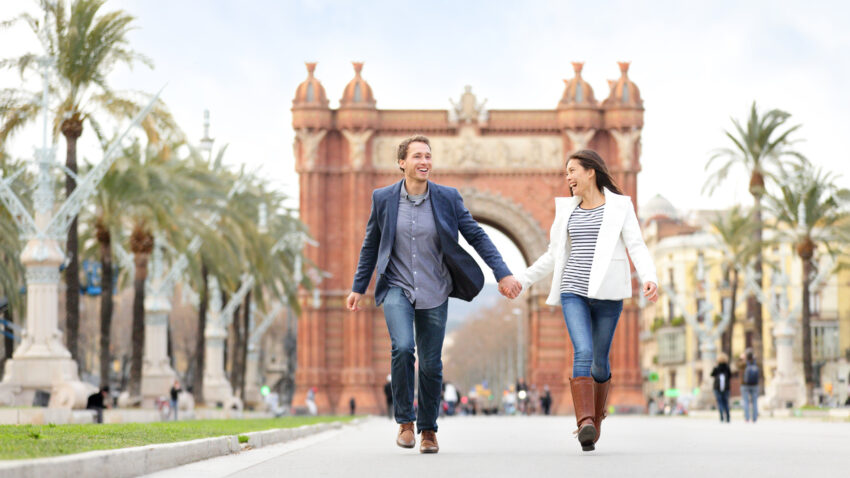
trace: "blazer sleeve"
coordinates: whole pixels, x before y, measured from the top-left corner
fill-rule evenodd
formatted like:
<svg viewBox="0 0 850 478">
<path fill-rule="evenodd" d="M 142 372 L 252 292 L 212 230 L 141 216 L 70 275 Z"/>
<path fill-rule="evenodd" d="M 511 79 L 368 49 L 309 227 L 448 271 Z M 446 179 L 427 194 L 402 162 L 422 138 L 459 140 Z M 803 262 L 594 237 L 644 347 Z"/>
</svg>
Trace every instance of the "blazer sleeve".
<svg viewBox="0 0 850 478">
<path fill-rule="evenodd" d="M 484 261 L 492 270 L 497 281 L 512 274 L 498 251 L 486 233 L 474 219 L 464 204 L 460 193 L 455 190 L 455 210 L 458 220 L 458 230 Z"/>
<path fill-rule="evenodd" d="M 631 200 L 626 204 L 627 210 L 625 221 L 622 229 L 621 236 L 639 276 L 642 284 L 646 282 L 654 282 L 657 286 L 658 282 L 657 274 L 654 262 L 644 241 L 642 235 L 640 228 Z"/>
<path fill-rule="evenodd" d="M 522 285 L 522 292 L 526 291 L 535 283 L 547 276 L 553 274 L 554 266 L 553 236 L 555 233 L 555 225 L 557 222 L 557 216 L 550 230 L 550 240 L 546 252 L 542 255 L 530 266 L 524 271 L 518 274 L 517 278 Z"/>
<path fill-rule="evenodd" d="M 366 231 L 360 252 L 359 259 L 352 287 L 352 291 L 361 294 L 365 293 L 370 281 L 377 262 L 381 233 L 378 215 L 377 213 L 375 193 L 373 191 L 370 216 L 366 227 Z"/>
</svg>

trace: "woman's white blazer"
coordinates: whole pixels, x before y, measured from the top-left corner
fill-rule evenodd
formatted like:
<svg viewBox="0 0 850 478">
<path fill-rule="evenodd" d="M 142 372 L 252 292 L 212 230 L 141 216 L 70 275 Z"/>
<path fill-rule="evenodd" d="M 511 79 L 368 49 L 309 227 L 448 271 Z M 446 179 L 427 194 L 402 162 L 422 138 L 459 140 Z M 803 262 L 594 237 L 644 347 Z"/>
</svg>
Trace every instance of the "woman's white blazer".
<svg viewBox="0 0 850 478">
<path fill-rule="evenodd" d="M 638 222 L 630 196 L 617 195 L 605 188 L 604 193 L 606 201 L 591 268 L 588 289 L 588 298 L 608 300 L 620 300 L 632 297 L 632 283 L 630 266 L 626 254 L 627 248 L 642 283 L 649 281 L 658 283 L 656 270 L 651 256 L 642 237 Z M 549 275 L 552 279 L 550 291 L 545 303 L 554 306 L 560 305 L 560 291 L 561 279 L 570 254 L 570 240 L 567 227 L 572 213 L 581 201 L 581 197 L 556 197 L 556 215 L 550 230 L 550 240 L 547 251 L 522 273 L 516 275 L 525 292 L 534 283 Z"/>
</svg>

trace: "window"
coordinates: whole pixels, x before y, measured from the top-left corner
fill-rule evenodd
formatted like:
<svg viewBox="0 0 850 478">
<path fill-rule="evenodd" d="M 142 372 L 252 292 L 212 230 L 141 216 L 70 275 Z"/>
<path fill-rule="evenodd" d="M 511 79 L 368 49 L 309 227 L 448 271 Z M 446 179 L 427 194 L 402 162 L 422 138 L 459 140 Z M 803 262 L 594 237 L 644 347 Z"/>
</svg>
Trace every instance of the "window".
<svg viewBox="0 0 850 478">
<path fill-rule="evenodd" d="M 315 94 L 314 93 L 314 88 L 312 83 L 308 83 L 307 90 L 306 98 L 307 102 L 311 102 L 314 101 Z"/>
<path fill-rule="evenodd" d="M 685 339 L 684 328 L 677 327 L 675 328 L 665 328 L 658 330 L 658 360 L 659 364 L 672 364 L 685 362 Z"/>
<path fill-rule="evenodd" d="M 825 361 L 839 358 L 840 354 L 839 333 L 839 327 L 837 321 L 819 321 L 811 324 L 812 355 L 814 361 Z"/>
<path fill-rule="evenodd" d="M 583 97 L 583 88 L 581 83 L 580 82 L 577 86 L 576 91 L 575 100 L 578 104 L 582 101 Z"/>
<path fill-rule="evenodd" d="M 702 313 L 702 310 L 705 306 L 705 299 L 700 298 L 696 300 L 696 307 L 698 316 L 697 317 L 697 321 L 702 324 L 705 320 L 705 315 L 703 311 Z"/>
</svg>

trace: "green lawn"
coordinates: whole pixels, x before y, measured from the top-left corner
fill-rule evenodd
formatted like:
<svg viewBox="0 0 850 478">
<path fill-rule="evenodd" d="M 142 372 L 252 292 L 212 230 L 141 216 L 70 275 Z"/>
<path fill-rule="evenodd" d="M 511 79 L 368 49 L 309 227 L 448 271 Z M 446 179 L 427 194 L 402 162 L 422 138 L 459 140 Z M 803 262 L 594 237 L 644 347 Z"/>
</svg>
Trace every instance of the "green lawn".
<svg viewBox="0 0 850 478">
<path fill-rule="evenodd" d="M 312 424 L 337 421 L 349 422 L 353 417 L 325 416 L 327 417 L 290 417 L 266 419 L 205 420 L 149 423 L 61 425 L 0 425 L 0 459 L 26 459 L 70 454 L 96 450 L 113 449 L 161 443 L 167 443 L 219 436 L 232 435 L 278 428 L 291 428 Z"/>
</svg>

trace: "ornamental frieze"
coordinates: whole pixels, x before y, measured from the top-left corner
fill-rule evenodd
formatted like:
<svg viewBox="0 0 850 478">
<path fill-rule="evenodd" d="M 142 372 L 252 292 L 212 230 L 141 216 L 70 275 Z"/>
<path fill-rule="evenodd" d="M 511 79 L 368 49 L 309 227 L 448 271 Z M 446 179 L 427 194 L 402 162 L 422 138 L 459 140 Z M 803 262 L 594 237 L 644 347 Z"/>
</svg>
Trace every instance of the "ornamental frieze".
<svg viewBox="0 0 850 478">
<path fill-rule="evenodd" d="M 477 136 L 472 128 L 462 128 L 459 135 L 451 137 L 437 136 L 430 137 L 434 167 L 439 170 L 444 168 L 463 169 L 559 169 L 563 167 L 564 150 L 562 137 L 556 135 L 518 136 Z M 371 156 L 371 164 L 377 169 L 397 169 L 397 150 L 399 143 L 409 135 L 377 135 L 374 140 Z"/>
</svg>

